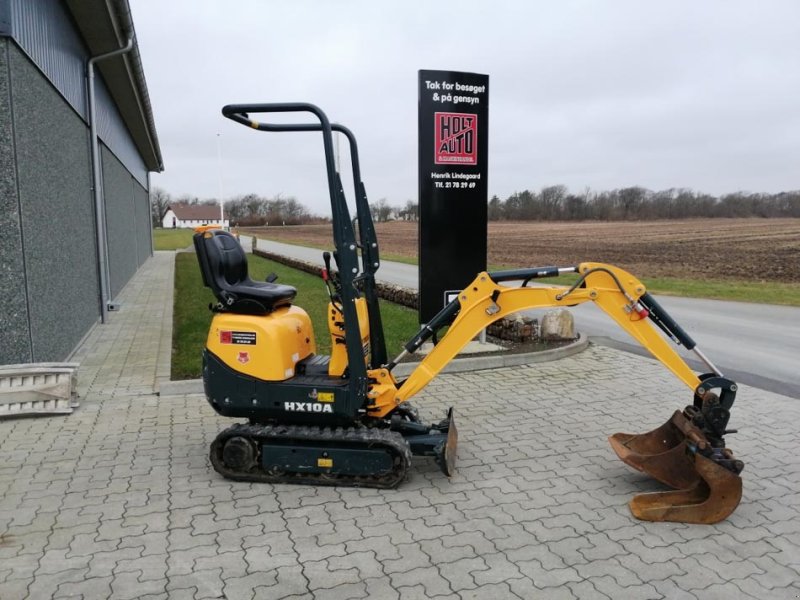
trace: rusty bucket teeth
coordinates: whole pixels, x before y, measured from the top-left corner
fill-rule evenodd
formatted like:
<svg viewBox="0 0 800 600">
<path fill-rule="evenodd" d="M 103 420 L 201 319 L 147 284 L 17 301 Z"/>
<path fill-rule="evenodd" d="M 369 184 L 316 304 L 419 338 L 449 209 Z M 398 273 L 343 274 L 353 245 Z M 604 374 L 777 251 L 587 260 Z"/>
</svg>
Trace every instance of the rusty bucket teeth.
<svg viewBox="0 0 800 600">
<path fill-rule="evenodd" d="M 737 474 L 696 452 L 698 440 L 705 441 L 703 434 L 686 419 L 678 410 L 664 425 L 650 432 L 640 435 L 617 433 L 608 438 L 616 453 L 626 464 L 676 489 L 672 491 L 641 494 L 631 500 L 630 507 L 634 516 L 640 519 L 652 521 L 668 521 L 692 523 L 715 523 L 724 519 L 733 512 L 740 502 L 742 491 L 741 479 Z"/>
</svg>

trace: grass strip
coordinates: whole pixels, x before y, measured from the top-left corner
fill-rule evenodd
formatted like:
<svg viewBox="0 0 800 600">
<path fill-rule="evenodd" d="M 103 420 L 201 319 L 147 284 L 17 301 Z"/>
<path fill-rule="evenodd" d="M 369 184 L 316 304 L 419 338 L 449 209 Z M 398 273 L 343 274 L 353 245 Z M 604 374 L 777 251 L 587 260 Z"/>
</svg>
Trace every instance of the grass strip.
<svg viewBox="0 0 800 600">
<path fill-rule="evenodd" d="M 212 316 L 208 308 L 209 303 L 216 302 L 210 289 L 204 287 L 195 253 L 177 253 L 175 259 L 175 277 L 172 360 L 171 378 L 175 380 L 201 377 L 202 363 L 202 354 Z M 320 278 L 257 256 L 248 255 L 248 264 L 251 278 L 262 282 L 271 271 L 278 275 L 278 282 L 295 287 L 297 292 L 296 304 L 306 310 L 311 318 L 316 338 L 318 354 L 330 354 L 330 342 L 326 318 L 328 295 Z M 417 312 L 411 309 L 381 300 L 380 304 L 388 354 L 392 357 L 400 352 L 402 346 L 418 331 Z"/>
<path fill-rule="evenodd" d="M 193 229 L 159 229 L 153 229 L 153 241 L 155 250 L 170 250 L 183 249 L 192 246 Z"/>
</svg>

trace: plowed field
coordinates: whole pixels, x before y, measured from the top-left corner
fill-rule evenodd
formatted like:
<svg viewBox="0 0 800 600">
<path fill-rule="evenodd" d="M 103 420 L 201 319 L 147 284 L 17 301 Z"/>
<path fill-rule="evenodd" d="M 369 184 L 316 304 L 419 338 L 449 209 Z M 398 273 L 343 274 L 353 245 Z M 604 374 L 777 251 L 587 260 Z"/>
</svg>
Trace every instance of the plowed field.
<svg viewBox="0 0 800 600">
<path fill-rule="evenodd" d="M 800 219 L 712 219 L 639 222 L 494 222 L 489 224 L 489 265 L 516 267 L 555 265 L 568 266 L 584 261 L 606 262 L 622 267 L 640 276 L 653 277 L 675 277 L 687 279 L 727 279 L 800 283 Z M 390 222 L 376 225 L 381 251 L 411 257 L 417 256 L 417 222 Z M 331 225 L 255 228 L 248 230 L 268 239 L 323 247 L 331 243 Z"/>
</svg>

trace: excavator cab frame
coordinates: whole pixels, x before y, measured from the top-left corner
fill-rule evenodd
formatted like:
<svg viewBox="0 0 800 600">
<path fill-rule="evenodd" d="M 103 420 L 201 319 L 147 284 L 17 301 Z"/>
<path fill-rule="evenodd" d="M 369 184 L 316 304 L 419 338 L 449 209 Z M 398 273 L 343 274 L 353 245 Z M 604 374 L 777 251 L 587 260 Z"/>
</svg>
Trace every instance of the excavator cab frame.
<svg viewBox="0 0 800 600">
<path fill-rule="evenodd" d="M 440 423 L 423 423 L 407 401 L 425 387 L 469 340 L 494 321 L 521 310 L 594 302 L 694 392 L 693 404 L 676 413 L 665 425 L 645 435 L 617 434 L 610 437 L 611 446 L 624 462 L 677 489 L 634 497 L 630 508 L 639 519 L 713 523 L 728 516 L 741 500 L 741 464 L 725 446 L 724 437 L 737 388 L 705 356 L 690 337 L 647 292 L 642 282 L 620 268 L 600 263 L 479 273 L 468 286 L 413 337 L 395 359 L 388 361 L 375 279 L 380 263 L 378 243 L 361 174 L 356 138 L 348 128 L 331 122 L 320 108 L 308 103 L 230 104 L 221 110 L 224 116 L 242 125 L 265 132 L 321 132 L 331 206 L 336 272 L 331 271 L 329 253 L 324 253 L 326 285 L 332 285 L 330 313 L 346 349 L 346 367 L 336 379 L 320 370 L 302 308 L 284 306 L 234 320 L 220 303 L 204 353 L 204 379 L 208 400 L 221 415 L 248 417 L 249 423 L 228 428 L 212 443 L 211 464 L 227 478 L 255 481 L 394 487 L 404 478 L 412 455 L 432 456 L 448 477 L 454 473 L 458 435 L 451 407 Z M 274 340 L 271 360 L 292 358 L 283 381 L 263 380 L 221 356 L 225 338 L 256 342 L 267 337 Z M 356 211 L 352 221 L 334 158 L 332 132 L 342 133 L 349 142 Z M 398 363 L 446 327 L 447 331 L 404 381 L 398 381 L 392 372 Z M 265 123 L 252 119 L 251 113 L 312 113 L 317 123 Z M 227 243 L 218 232 L 203 232 L 194 237 L 205 281 L 212 279 L 208 260 L 203 261 L 204 244 Z M 694 351 L 711 372 L 698 377 L 670 345 L 668 340 Z M 567 272 L 579 274 L 574 286 L 527 287 L 530 280 L 558 276 Z M 295 326 L 301 341 L 274 332 Z M 227 290 L 226 301 L 236 297 L 236 288 Z M 368 348 L 364 343 L 364 328 L 369 332 Z M 253 328 L 253 332 L 228 330 L 234 328 Z M 292 351 L 302 345 L 304 357 Z M 297 415 L 298 406 L 311 413 Z M 521 280 L 519 288 L 506 285 Z M 366 310 L 366 323 L 358 314 Z"/>
</svg>

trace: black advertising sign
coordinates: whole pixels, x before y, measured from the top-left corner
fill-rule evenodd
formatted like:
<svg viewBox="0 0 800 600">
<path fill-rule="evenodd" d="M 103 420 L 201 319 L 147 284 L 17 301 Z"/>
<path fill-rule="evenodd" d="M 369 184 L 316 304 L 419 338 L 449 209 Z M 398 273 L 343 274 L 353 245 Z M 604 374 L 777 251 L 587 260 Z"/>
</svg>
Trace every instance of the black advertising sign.
<svg viewBox="0 0 800 600">
<path fill-rule="evenodd" d="M 488 75 L 447 71 L 420 70 L 418 87 L 419 160 L 419 320 L 425 324 L 459 291 L 472 281 L 477 273 L 486 269 L 487 239 L 487 160 L 488 138 Z"/>
</svg>

